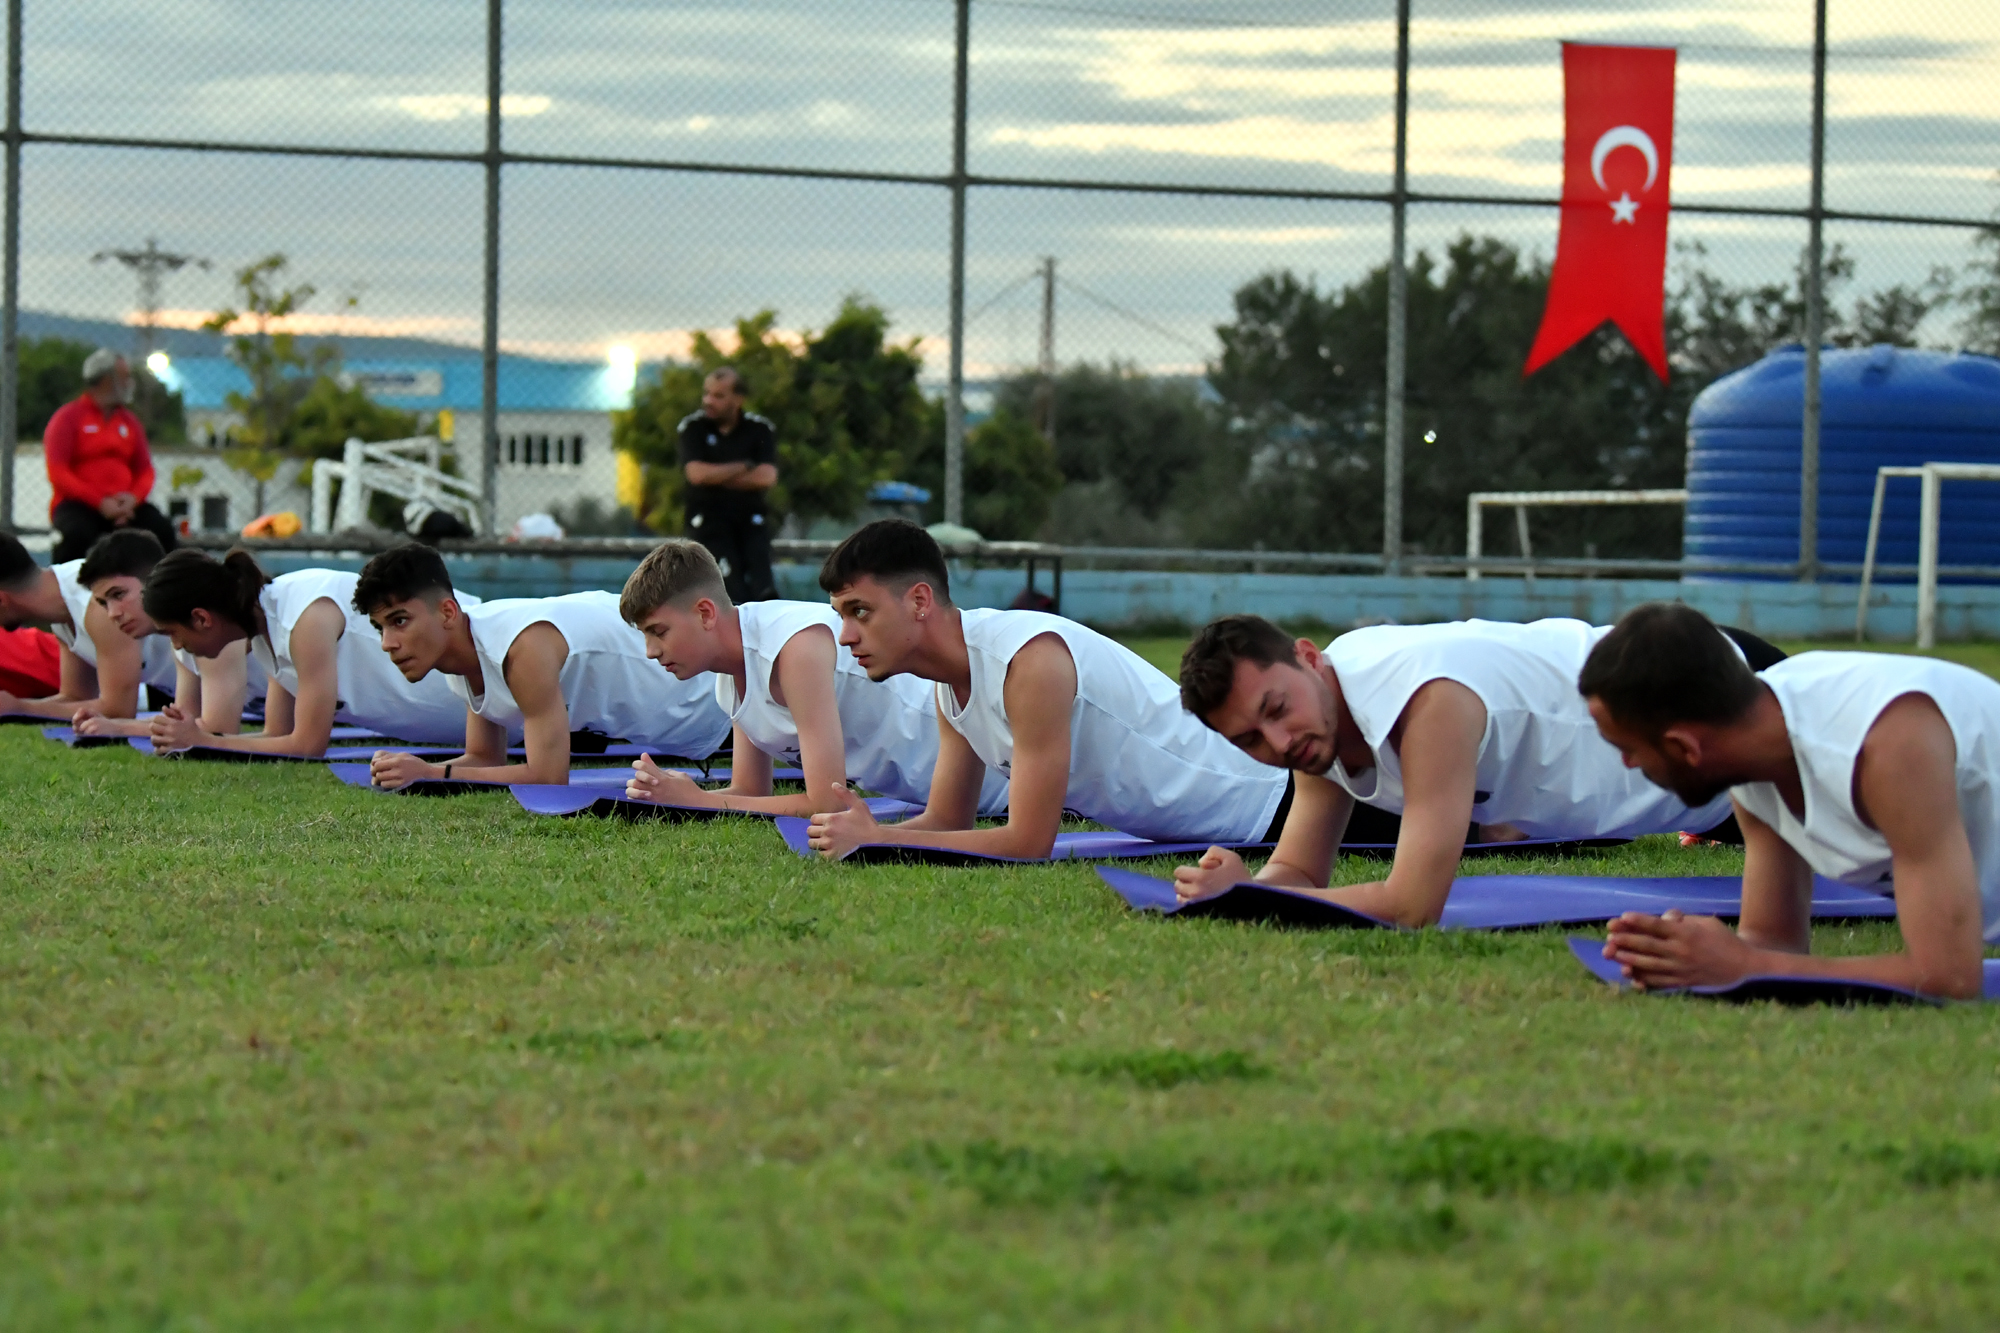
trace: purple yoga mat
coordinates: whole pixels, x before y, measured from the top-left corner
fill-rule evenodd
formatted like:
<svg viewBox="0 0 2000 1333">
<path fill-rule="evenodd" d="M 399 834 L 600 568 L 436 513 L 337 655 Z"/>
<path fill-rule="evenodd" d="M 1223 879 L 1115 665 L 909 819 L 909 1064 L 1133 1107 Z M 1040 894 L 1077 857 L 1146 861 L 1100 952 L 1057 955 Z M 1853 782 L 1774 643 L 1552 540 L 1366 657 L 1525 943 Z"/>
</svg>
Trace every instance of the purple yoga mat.
<svg viewBox="0 0 2000 1333">
<path fill-rule="evenodd" d="M 1011 858 L 949 848 L 885 843 L 861 845 L 843 860 L 858 864 L 892 863 L 952 866 L 1024 864 L 1069 860 L 1134 860 L 1158 857 L 1198 857 L 1214 844 L 1208 841 L 1155 841 L 1113 831 L 1059 832 L 1051 855 L 1045 858 Z M 1466 855 L 1545 856 L 1572 855 L 1580 849 L 1624 845 L 1625 840 L 1530 840 L 1491 844 L 1467 844 Z M 778 826 L 793 850 L 804 856 L 817 855 L 808 847 L 803 820 L 794 829 L 783 819 Z M 1343 844 L 1341 852 L 1387 859 L 1395 850 L 1392 844 Z M 1275 844 L 1269 842 L 1226 844 L 1240 853 L 1270 852 Z"/>
<path fill-rule="evenodd" d="M 1647 992 L 1656 995 L 1689 995 L 1738 1003 L 1765 1001 L 1788 1005 L 1825 1004 L 1841 1005 L 1940 1004 L 1940 1000 L 1906 988 L 1842 978 L 1758 975 L 1749 977 L 1727 986 L 1693 987 Z M 1571 937 L 1568 942 L 1573 956 L 1591 974 L 1614 988 L 1632 989 L 1617 963 L 1602 956 L 1603 941 L 1584 937 Z M 1983 961 L 1983 1000 L 1989 1003 L 2000 1001 L 2000 958 Z"/>
<path fill-rule="evenodd" d="M 592 798 L 611 790 L 623 791 L 629 770 L 622 767 L 571 768 L 569 780 L 572 787 L 550 785 L 545 790 L 558 791 L 584 790 L 592 793 Z M 426 778 L 393 790 L 391 794 L 435 796 L 508 790 L 507 784 L 436 778 Z M 370 778 L 371 765 L 365 761 L 355 762 L 329 762 L 326 767 L 334 776 L 347 785 L 375 791 L 390 790 L 375 787 Z"/>
<path fill-rule="evenodd" d="M 860 845 L 843 860 L 855 864 L 893 863 L 956 866 L 1031 864 L 1065 860 L 1140 859 L 1159 856 L 1198 856 L 1214 844 L 1207 842 L 1157 842 L 1120 833 L 1105 831 L 1060 832 L 1049 858 L 1013 858 L 943 847 L 881 843 Z M 817 856 L 808 845 L 808 820 L 782 816 L 776 823 L 788 846 L 801 856 Z M 1269 851 L 1271 843 L 1233 845 L 1241 851 Z"/>
<path fill-rule="evenodd" d="M 600 817 L 613 816 L 634 820 L 655 819 L 676 822 L 705 820 L 722 816 L 770 819 L 779 817 L 748 811 L 723 812 L 707 808 L 628 800 L 624 795 L 622 781 L 613 792 L 602 787 L 517 784 L 511 789 L 517 801 L 528 813 L 563 816 L 589 813 Z M 869 798 L 866 803 L 878 818 L 904 818 L 919 812 L 922 808 L 889 798 Z"/>
<path fill-rule="evenodd" d="M 1733 917 L 1740 908 L 1741 880 L 1726 876 L 1667 877 L 1528 876 L 1459 876 L 1454 882 L 1439 924 L 1443 929 L 1511 929 L 1601 923 L 1627 910 L 1660 912 L 1675 906 L 1686 912 Z M 1178 916 L 1266 922 L 1296 926 L 1385 927 L 1388 923 L 1299 891 L 1245 881 L 1213 897 L 1182 905 L 1171 881 L 1113 868 L 1099 868 L 1098 873 L 1133 908 Z M 1826 921 L 1894 918 L 1894 899 L 1822 878 L 1815 878 L 1813 918 Z"/>
<path fill-rule="evenodd" d="M 42 733 L 46 739 L 59 742 L 70 748 L 82 749 L 121 745 L 131 738 L 119 736 L 81 736 L 69 725 L 57 726 L 43 726 Z"/>
</svg>

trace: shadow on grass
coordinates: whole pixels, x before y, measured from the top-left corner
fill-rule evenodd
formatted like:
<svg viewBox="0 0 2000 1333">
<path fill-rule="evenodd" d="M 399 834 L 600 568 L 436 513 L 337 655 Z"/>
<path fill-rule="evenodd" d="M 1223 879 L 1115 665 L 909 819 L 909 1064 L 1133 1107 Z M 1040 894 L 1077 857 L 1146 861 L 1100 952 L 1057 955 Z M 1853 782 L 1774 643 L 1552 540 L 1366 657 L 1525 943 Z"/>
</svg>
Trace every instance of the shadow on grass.
<svg viewBox="0 0 2000 1333">
<path fill-rule="evenodd" d="M 1192 1164 L 1125 1161 L 1109 1154 L 1054 1153 L 982 1139 L 953 1148 L 926 1143 L 903 1154 L 899 1163 L 970 1190 L 986 1205 L 1031 1205 L 1050 1207 L 1111 1204 L 1124 1210 L 1155 1212 L 1172 1203 L 1195 1199 L 1219 1186 Z"/>
<path fill-rule="evenodd" d="M 1315 1258 L 1331 1250 L 1433 1253 L 1445 1250 L 1472 1235 L 1456 1208 L 1450 1204 L 1409 1205 L 1392 1202 L 1361 1210 L 1333 1207 L 1289 1209 L 1267 1214 L 1259 1221 L 1271 1259 L 1282 1261 Z"/>
<path fill-rule="evenodd" d="M 1167 1089 L 1189 1082 L 1251 1081 L 1271 1078 L 1273 1071 L 1243 1052 L 1231 1050 L 1206 1055 L 1175 1050 L 1161 1050 L 1066 1057 L 1058 1061 L 1057 1068 L 1062 1072 L 1115 1080 L 1126 1079 L 1144 1088 Z"/>
<path fill-rule="evenodd" d="M 1390 1144 L 1383 1153 L 1387 1177 L 1403 1185 L 1434 1182 L 1448 1189 L 1471 1189 L 1486 1195 L 1527 1192 L 1566 1193 L 1646 1187 L 1676 1176 L 1698 1185 L 1709 1167 L 1707 1157 L 1656 1151 L 1615 1139 L 1591 1138 L 1564 1141 L 1540 1135 L 1503 1130 L 1447 1128 Z"/>
<path fill-rule="evenodd" d="M 702 1042 L 698 1033 L 682 1031 L 661 1031 L 649 1032 L 565 1029 L 553 1029 L 530 1035 L 520 1044 L 527 1049 L 559 1058 L 589 1059 L 639 1050 L 655 1049 L 677 1052 L 696 1050 Z"/>
<path fill-rule="evenodd" d="M 2000 1154 L 1989 1148 L 1959 1143 L 1946 1143 L 1888 1146 L 1872 1150 L 1866 1155 L 1898 1169 L 1906 1183 L 1925 1188 L 1944 1188 L 1966 1183 L 2000 1180 Z"/>
</svg>

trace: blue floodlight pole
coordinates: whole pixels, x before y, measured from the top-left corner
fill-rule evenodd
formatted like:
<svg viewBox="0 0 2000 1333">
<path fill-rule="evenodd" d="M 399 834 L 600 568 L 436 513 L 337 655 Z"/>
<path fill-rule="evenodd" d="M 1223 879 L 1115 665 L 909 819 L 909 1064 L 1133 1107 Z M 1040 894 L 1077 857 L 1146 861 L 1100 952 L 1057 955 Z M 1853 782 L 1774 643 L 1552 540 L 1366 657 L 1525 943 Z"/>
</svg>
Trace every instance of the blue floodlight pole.
<svg viewBox="0 0 2000 1333">
<path fill-rule="evenodd" d="M 1805 363 L 1804 367 L 1800 506 L 1800 580 L 1815 582 L 1819 574 L 1818 527 L 1822 401 L 1821 392 L 1821 346 L 1824 337 L 1823 246 L 1826 59 L 1826 0 L 1816 0 L 1811 127 L 1811 173 L 1804 340 Z"/>
<path fill-rule="evenodd" d="M 498 527 L 497 476 L 499 461 L 499 440 L 497 428 L 497 399 L 499 292 L 500 275 L 502 36 L 503 0 L 488 0 L 486 142 L 484 158 L 485 186 L 482 339 L 482 392 L 479 442 L 482 453 L 482 499 L 487 537 L 496 536 Z"/>
<path fill-rule="evenodd" d="M 1397 0 L 1397 32 L 1394 171 L 1391 198 L 1392 215 L 1391 252 L 1388 280 L 1388 315 L 1384 426 L 1384 525 L 1383 546 L 1386 574 L 1395 575 L 1401 573 L 1404 475 L 1405 399 L 1407 347 L 1407 280 L 1406 261 L 1407 151 L 1410 0 Z"/>
<path fill-rule="evenodd" d="M 0 248 L 5 250 L 0 262 L 0 375 L 0 451 L 0 531 L 15 532 L 15 469 L 19 430 L 18 405 L 19 374 L 18 335 L 21 174 L 22 0 L 7 0 L 6 113 L 4 140 L 4 224 L 0 224 Z"/>
<path fill-rule="evenodd" d="M 969 19 L 970 0 L 956 0 L 953 147 L 951 189 L 949 304 L 949 353 L 946 410 L 946 450 L 944 492 L 944 521 L 955 525 L 963 523 L 964 390 L 965 264 Z"/>
</svg>

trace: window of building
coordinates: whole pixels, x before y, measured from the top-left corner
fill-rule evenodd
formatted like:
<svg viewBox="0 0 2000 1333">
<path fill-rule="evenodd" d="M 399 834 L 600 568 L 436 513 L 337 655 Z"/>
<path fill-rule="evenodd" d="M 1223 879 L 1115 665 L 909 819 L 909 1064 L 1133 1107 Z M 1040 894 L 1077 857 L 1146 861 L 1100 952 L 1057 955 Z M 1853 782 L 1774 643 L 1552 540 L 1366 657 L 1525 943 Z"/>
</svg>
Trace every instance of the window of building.
<svg viewBox="0 0 2000 1333">
<path fill-rule="evenodd" d="M 515 433 L 506 435 L 503 440 L 503 456 L 507 464 L 528 467 L 578 466 L 583 462 L 584 436 L 580 434 Z"/>
<path fill-rule="evenodd" d="M 215 531 L 229 529 L 229 500 L 227 496 L 212 495 L 201 498 L 201 529 L 207 531 Z"/>
</svg>

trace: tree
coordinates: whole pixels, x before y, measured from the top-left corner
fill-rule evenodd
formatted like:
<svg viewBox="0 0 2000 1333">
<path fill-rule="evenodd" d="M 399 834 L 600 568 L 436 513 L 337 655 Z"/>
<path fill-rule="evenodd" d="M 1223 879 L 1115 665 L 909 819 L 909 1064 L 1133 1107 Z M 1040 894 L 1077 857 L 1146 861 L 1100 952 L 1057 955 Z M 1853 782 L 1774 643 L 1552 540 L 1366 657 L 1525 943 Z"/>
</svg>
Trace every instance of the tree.
<svg viewBox="0 0 2000 1333">
<path fill-rule="evenodd" d="M 1053 500 L 1065 481 L 1053 448 L 1027 417 L 1004 405 L 966 433 L 964 471 L 966 525 L 990 540 L 1030 540 L 1039 537 Z M 942 518 L 945 456 L 945 414 L 942 403 L 931 404 L 924 444 L 905 470 L 905 479 L 932 491 L 931 517 Z"/>
<path fill-rule="evenodd" d="M 1066 483 L 1108 483 L 1115 499 L 1146 520 L 1157 520 L 1173 499 L 1181 476 L 1201 463 L 1218 444 L 1221 420 L 1201 399 L 1195 380 L 1149 377 L 1131 365 L 1113 361 L 1102 366 L 1079 362 L 1059 372 L 1055 386 L 1055 458 Z M 1032 371 L 1003 379 L 995 397 L 996 413 L 1005 412 L 1033 421 L 1043 380 Z"/>
<path fill-rule="evenodd" d="M 659 377 L 635 390 L 632 408 L 614 418 L 614 445 L 641 462 L 644 480 L 643 521 L 657 531 L 677 531 L 681 525 L 683 476 L 678 458 L 677 424 L 698 409 L 705 375 L 723 364 L 736 365 L 748 381 L 750 408 L 771 420 L 777 432 L 779 481 L 767 497 L 768 508 L 777 516 L 848 518 L 860 509 L 872 484 L 893 477 L 922 446 L 929 411 L 917 383 L 922 361 L 915 338 L 901 344 L 888 341 L 889 318 L 880 306 L 849 296 L 823 330 L 803 332 L 794 343 L 775 333 L 776 313 L 768 309 L 736 322 L 737 348 L 728 355 L 703 332 L 695 335 L 692 364 L 665 366 Z"/>
<path fill-rule="evenodd" d="M 1967 266 L 1968 282 L 1955 298 L 1967 309 L 1961 330 L 1965 345 L 1969 349 L 2000 357 L 2000 221 L 1977 232 L 1974 242 L 1976 253 Z"/>
<path fill-rule="evenodd" d="M 1800 337 L 1804 318 L 1803 268 L 1788 282 L 1735 287 L 1700 267 L 1700 247 L 1684 248 L 1665 309 L 1673 378 L 1663 385 L 1609 325 L 1530 378 L 1520 372 L 1545 302 L 1549 268 L 1498 239 L 1464 236 L 1449 245 L 1441 263 L 1420 251 L 1410 269 L 1404 526 L 1414 551 L 1462 551 L 1465 497 L 1472 490 L 1639 488 L 1681 483 L 1687 409 L 1708 382 Z M 1223 350 L 1209 374 L 1227 418 L 1226 444 L 1183 485 L 1187 537 L 1204 545 L 1366 551 L 1380 549 L 1386 267 L 1347 287 L 1323 293 L 1288 271 L 1263 275 L 1236 292 L 1236 319 L 1218 330 Z M 1601 555 L 1671 556 L 1679 551 L 1679 517 L 1669 510 L 1555 510 L 1535 517 L 1539 550 L 1577 553 L 1593 544 Z M 1828 341 L 1838 346 L 1912 337 L 1920 321 L 1949 297 L 1950 275 L 1935 272 L 1929 281 L 1859 297 L 1846 311 L 1828 300 Z M 1852 259 L 1836 246 L 1825 266 L 1834 295 L 1854 276 Z"/>
<path fill-rule="evenodd" d="M 229 392 L 225 404 L 240 418 L 223 460 L 257 481 L 256 508 L 264 511 L 264 488 L 287 456 L 338 457 L 350 436 L 372 441 L 407 437 L 415 433 L 416 417 L 372 403 L 359 388 L 340 384 L 337 375 L 340 359 L 337 346 L 325 341 L 306 348 L 290 330 L 272 327 L 298 311 L 318 292 L 314 285 L 278 286 L 289 260 L 281 253 L 274 253 L 236 272 L 238 304 L 215 311 L 201 328 L 223 334 L 247 319 L 252 328 L 229 336 L 228 354 L 251 380 L 251 393 Z"/>
</svg>

